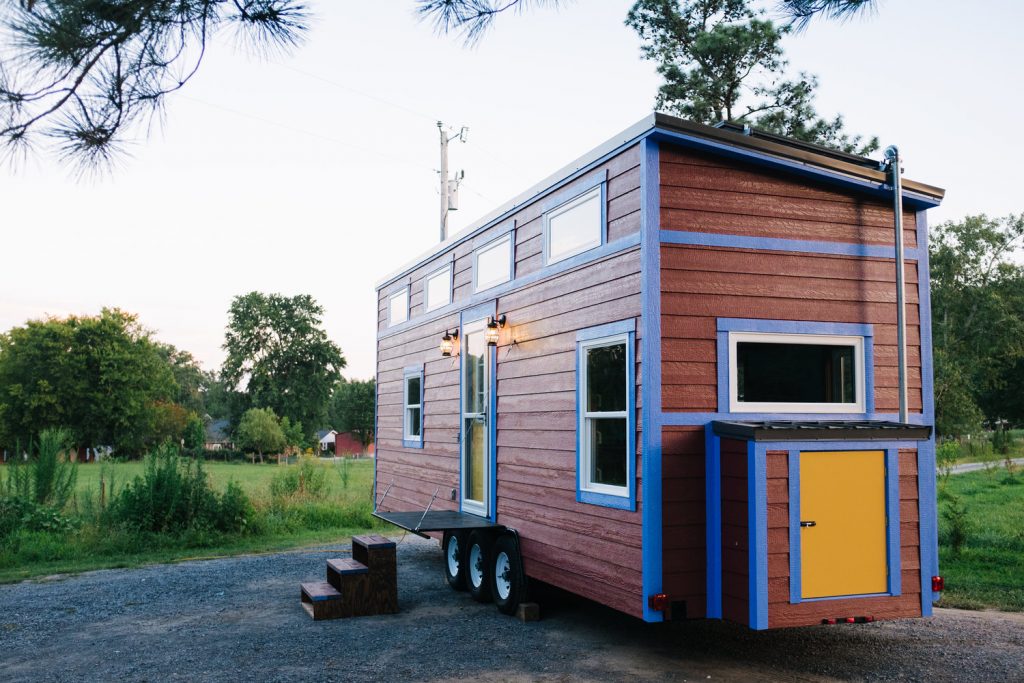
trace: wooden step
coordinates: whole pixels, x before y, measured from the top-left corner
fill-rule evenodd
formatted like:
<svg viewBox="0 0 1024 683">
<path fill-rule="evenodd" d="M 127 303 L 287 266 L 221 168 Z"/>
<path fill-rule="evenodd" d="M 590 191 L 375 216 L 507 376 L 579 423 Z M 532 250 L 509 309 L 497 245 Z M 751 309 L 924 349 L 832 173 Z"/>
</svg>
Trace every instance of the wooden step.
<svg viewBox="0 0 1024 683">
<path fill-rule="evenodd" d="M 340 609 L 343 604 L 342 594 L 327 582 L 310 582 L 301 584 L 300 591 L 300 601 L 303 608 L 314 620 L 320 620 L 338 618 Z"/>
<path fill-rule="evenodd" d="M 369 609 L 373 609 L 375 614 L 398 613 L 396 542 L 379 535 L 363 535 L 352 537 L 352 556 L 354 560 L 366 566 L 369 571 L 369 584 L 366 595 Z"/>
<path fill-rule="evenodd" d="M 396 543 L 388 538 L 378 535 L 361 535 L 352 538 L 353 546 L 361 546 L 369 550 L 378 549 L 395 549 Z"/>
<path fill-rule="evenodd" d="M 328 583 L 341 593 L 344 599 L 349 600 L 352 593 L 357 590 L 364 592 L 369 583 L 369 570 L 367 566 L 351 558 L 338 558 L 336 559 L 328 559 L 326 563 L 326 578 Z"/>
</svg>

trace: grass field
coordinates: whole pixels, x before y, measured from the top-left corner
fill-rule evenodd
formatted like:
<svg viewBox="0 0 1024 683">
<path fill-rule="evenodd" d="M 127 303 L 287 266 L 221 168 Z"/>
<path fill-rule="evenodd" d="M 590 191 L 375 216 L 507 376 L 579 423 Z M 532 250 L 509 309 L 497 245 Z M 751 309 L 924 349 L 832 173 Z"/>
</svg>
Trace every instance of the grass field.
<svg viewBox="0 0 1024 683">
<path fill-rule="evenodd" d="M 1024 474 L 1009 478 L 1005 469 L 1000 468 L 989 472 L 982 471 L 951 476 L 939 486 L 940 572 L 945 578 L 947 586 L 939 605 L 974 609 L 993 608 L 1009 611 L 1024 611 Z M 955 499 L 966 509 L 966 540 L 960 553 L 956 554 L 951 546 L 951 523 L 946 514 Z"/>
<path fill-rule="evenodd" d="M 312 545 L 342 543 L 350 536 L 385 526 L 370 516 L 372 507 L 373 460 L 349 460 L 346 465 L 327 462 L 321 464 L 326 474 L 323 495 L 315 499 L 274 497 L 269 490 L 274 476 L 296 465 L 205 462 L 204 468 L 214 489 L 222 492 L 229 481 L 237 482 L 249 496 L 255 508 L 253 525 L 247 533 L 231 535 L 191 531 L 176 535 L 133 532 L 99 523 L 101 480 L 104 484 L 104 497 L 108 501 L 145 469 L 143 462 L 108 463 L 79 466 L 75 496 L 69 504 L 69 514 L 78 521 L 75 530 L 63 532 L 25 531 L 6 547 L 0 548 L 0 582 L 9 582 L 37 576 L 240 554 L 278 551 Z M 343 476 L 346 467 L 348 480 L 346 485 Z"/>
</svg>

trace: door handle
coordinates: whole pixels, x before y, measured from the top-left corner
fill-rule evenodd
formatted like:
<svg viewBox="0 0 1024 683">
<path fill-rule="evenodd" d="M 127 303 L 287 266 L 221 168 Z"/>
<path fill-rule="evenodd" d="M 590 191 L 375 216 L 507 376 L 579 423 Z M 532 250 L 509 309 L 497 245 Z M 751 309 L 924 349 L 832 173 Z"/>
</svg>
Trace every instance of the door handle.
<svg viewBox="0 0 1024 683">
<path fill-rule="evenodd" d="M 813 521 L 801 521 L 800 524 L 801 527 L 806 528 L 815 527 L 817 522 Z"/>
</svg>

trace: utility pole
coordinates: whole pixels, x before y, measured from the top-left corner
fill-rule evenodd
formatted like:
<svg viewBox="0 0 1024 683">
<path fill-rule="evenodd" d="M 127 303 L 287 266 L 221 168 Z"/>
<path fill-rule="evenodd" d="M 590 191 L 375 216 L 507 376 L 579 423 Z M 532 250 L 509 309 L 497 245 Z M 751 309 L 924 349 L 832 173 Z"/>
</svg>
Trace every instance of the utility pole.
<svg viewBox="0 0 1024 683">
<path fill-rule="evenodd" d="M 458 132 L 450 135 L 445 131 L 443 122 L 437 121 L 440 137 L 440 233 L 440 241 L 445 241 L 448 235 L 447 220 L 449 210 L 458 210 L 458 186 L 464 176 L 464 172 L 460 171 L 455 178 L 449 178 L 448 165 L 448 143 L 456 139 L 465 143 L 469 127 L 462 126 Z"/>
</svg>

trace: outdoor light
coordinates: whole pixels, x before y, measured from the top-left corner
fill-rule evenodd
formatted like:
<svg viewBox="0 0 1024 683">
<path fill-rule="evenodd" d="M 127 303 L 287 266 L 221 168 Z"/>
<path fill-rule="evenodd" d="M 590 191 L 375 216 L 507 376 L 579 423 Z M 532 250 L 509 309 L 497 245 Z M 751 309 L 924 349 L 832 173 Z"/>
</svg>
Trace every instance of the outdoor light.
<svg viewBox="0 0 1024 683">
<path fill-rule="evenodd" d="M 441 353 L 443 357 L 450 357 L 452 354 L 454 346 L 454 340 L 458 340 L 458 331 L 457 329 L 453 331 L 446 331 L 440 344 Z"/>
<path fill-rule="evenodd" d="M 496 318 L 492 316 L 488 320 L 486 331 L 486 340 L 488 345 L 493 346 L 497 345 L 499 337 L 499 330 L 506 324 L 506 316 L 503 314 Z"/>
</svg>

